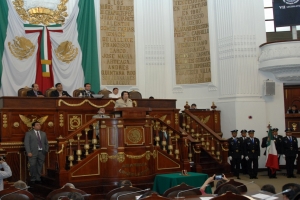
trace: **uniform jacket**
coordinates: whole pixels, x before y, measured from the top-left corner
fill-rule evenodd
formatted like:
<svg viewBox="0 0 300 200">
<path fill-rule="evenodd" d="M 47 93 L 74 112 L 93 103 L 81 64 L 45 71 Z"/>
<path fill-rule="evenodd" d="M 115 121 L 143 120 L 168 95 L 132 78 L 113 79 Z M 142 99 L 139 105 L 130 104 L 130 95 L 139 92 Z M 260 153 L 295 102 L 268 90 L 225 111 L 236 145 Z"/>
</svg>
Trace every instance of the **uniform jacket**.
<svg viewBox="0 0 300 200">
<path fill-rule="evenodd" d="M 229 147 L 228 157 L 229 156 L 231 156 L 233 158 L 241 158 L 241 155 L 243 155 L 243 142 L 242 138 L 237 138 L 236 136 L 235 141 L 232 137 L 228 139 Z"/>
<path fill-rule="evenodd" d="M 252 142 L 251 138 L 247 138 L 244 142 L 244 146 L 245 156 L 249 156 L 247 157 L 257 159 L 260 154 L 260 143 L 259 139 L 254 137 L 254 142 Z"/>
<path fill-rule="evenodd" d="M 282 153 L 287 157 L 295 157 L 298 151 L 298 142 L 296 137 L 292 136 L 290 137 L 292 137 L 292 141 L 289 140 L 287 136 L 285 137 L 283 137 L 282 142 Z"/>
</svg>

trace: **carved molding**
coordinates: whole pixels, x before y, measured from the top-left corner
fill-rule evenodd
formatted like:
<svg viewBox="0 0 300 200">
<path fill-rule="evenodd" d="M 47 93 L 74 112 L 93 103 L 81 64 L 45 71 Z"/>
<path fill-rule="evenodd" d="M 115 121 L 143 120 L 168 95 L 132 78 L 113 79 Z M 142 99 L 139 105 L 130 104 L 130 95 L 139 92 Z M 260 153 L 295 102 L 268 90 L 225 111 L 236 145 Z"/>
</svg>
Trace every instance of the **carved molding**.
<svg viewBox="0 0 300 200">
<path fill-rule="evenodd" d="M 260 70 L 273 73 L 276 78 L 281 81 L 300 81 L 300 41 L 288 41 L 284 42 L 273 43 L 267 44 L 261 47 L 261 51 L 259 57 L 259 62 Z"/>
</svg>

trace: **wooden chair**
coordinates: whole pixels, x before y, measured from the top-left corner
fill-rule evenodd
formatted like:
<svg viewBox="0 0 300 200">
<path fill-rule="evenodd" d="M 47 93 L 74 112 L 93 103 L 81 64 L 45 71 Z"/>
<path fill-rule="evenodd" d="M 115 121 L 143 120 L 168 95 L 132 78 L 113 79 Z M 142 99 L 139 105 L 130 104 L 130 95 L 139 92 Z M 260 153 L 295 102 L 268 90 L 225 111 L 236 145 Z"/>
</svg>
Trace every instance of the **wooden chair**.
<svg viewBox="0 0 300 200">
<path fill-rule="evenodd" d="M 223 195 L 212 198 L 211 200 L 226 200 L 230 199 L 237 200 L 248 200 L 250 199 L 244 196 L 235 194 L 231 192 L 226 192 L 226 194 L 223 194 Z"/>
<path fill-rule="evenodd" d="M 14 187 L 15 186 L 10 186 L 12 187 L 5 189 L 1 191 L 0 192 L 0 199 L 3 200 L 34 200 L 34 195 L 28 191 L 26 190 L 20 190 Z M 13 194 L 8 194 L 11 193 Z M 16 193 L 13 193 L 14 192 Z M 6 195 L 8 196 L 5 196 Z"/>
<path fill-rule="evenodd" d="M 51 92 L 57 89 L 54 87 L 47 89 L 45 93 L 45 97 L 51 97 Z"/>
<path fill-rule="evenodd" d="M 127 185 L 114 189 L 107 193 L 106 198 L 108 200 L 114 200 L 119 199 L 120 200 L 131 199 L 135 199 L 135 197 L 140 195 L 144 192 L 136 192 L 141 190 L 143 190 L 142 189 L 134 187 Z M 130 193 L 130 192 L 134 192 L 136 193 L 129 194 L 125 196 L 121 196 L 123 194 Z M 119 196 L 121 197 L 118 197 L 120 198 L 117 197 Z"/>
<path fill-rule="evenodd" d="M 214 192 L 214 194 L 218 194 L 218 193 L 221 188 L 222 187 L 226 185 L 230 184 L 236 187 L 237 187 L 237 188 L 240 192 L 242 194 L 247 192 L 247 188 L 246 185 L 243 184 L 243 183 L 235 181 L 234 179 L 229 179 L 231 180 L 227 182 L 222 184 L 217 188 L 216 189 Z"/>
<path fill-rule="evenodd" d="M 140 92 L 133 90 L 134 91 L 130 91 L 129 94 L 129 98 L 134 99 L 142 99 L 142 96 Z"/>
<path fill-rule="evenodd" d="M 65 187 L 55 190 L 54 190 L 47 195 L 46 200 L 56 200 L 60 197 L 67 197 L 70 192 L 77 192 L 83 195 L 87 195 L 87 193 L 79 189 L 73 188 L 68 187 L 70 186 L 65 186 Z M 85 196 L 85 199 L 88 199 L 89 197 L 90 196 Z"/>
<path fill-rule="evenodd" d="M 26 97 L 27 96 L 27 92 L 33 88 L 26 87 L 28 86 L 23 87 L 25 88 L 20 88 L 18 91 L 18 97 Z"/>
<path fill-rule="evenodd" d="M 199 188 L 196 188 L 188 185 L 184 183 L 181 183 L 181 184 L 168 189 L 169 190 L 166 190 L 163 194 L 164 197 L 175 197 L 179 194 L 178 193 L 184 190 L 187 190 L 195 188 L 193 189 L 195 190 L 185 191 L 187 192 L 182 192 L 180 196 L 184 196 L 187 197 L 185 196 L 198 195 L 202 195 L 202 194 Z"/>
<path fill-rule="evenodd" d="M 79 96 L 81 91 L 85 89 L 83 88 L 79 88 L 73 91 L 73 97 L 78 97 Z"/>
<path fill-rule="evenodd" d="M 100 94 L 104 95 L 103 98 L 109 98 L 109 94 L 113 93 L 112 92 L 106 89 L 103 89 L 99 91 L 98 94 Z"/>
</svg>

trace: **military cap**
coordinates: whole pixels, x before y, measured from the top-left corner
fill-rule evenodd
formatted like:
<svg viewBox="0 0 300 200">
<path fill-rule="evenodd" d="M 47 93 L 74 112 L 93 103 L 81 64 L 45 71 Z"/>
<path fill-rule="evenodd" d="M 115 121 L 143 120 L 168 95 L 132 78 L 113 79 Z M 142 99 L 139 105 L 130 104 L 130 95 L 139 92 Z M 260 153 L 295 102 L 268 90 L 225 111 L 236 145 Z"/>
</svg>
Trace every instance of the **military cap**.
<svg viewBox="0 0 300 200">
<path fill-rule="evenodd" d="M 249 130 L 248 133 L 254 133 L 256 131 L 252 130 Z"/>
<path fill-rule="evenodd" d="M 272 131 L 278 131 L 280 129 L 276 128 L 273 128 Z"/>
<path fill-rule="evenodd" d="M 287 128 L 286 127 L 285 132 L 292 132 L 292 129 L 291 128 Z"/>
<path fill-rule="evenodd" d="M 237 132 L 239 131 L 235 129 L 235 130 L 230 131 L 233 132 L 231 133 Z"/>
<path fill-rule="evenodd" d="M 247 131 L 248 130 L 245 129 L 241 130 L 241 133 L 247 133 Z"/>
</svg>

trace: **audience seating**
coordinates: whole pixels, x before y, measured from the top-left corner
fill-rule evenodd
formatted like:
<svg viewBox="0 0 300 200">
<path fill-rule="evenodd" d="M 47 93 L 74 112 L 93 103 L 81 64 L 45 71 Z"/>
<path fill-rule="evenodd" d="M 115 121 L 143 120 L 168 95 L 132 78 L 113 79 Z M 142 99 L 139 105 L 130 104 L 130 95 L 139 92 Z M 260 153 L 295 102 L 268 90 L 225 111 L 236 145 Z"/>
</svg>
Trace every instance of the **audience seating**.
<svg viewBox="0 0 300 200">
<path fill-rule="evenodd" d="M 113 93 L 112 92 L 106 89 L 103 89 L 99 91 L 98 94 L 100 94 L 104 95 L 103 98 L 109 98 L 109 94 Z"/>
<path fill-rule="evenodd" d="M 244 196 L 235 194 L 231 192 L 225 192 L 227 193 L 213 198 L 210 200 L 230 200 L 228 199 L 237 200 L 248 200 L 250 199 Z"/>
<path fill-rule="evenodd" d="M 130 91 L 129 94 L 129 98 L 132 99 L 142 99 L 142 96 L 140 92 L 133 90 L 134 91 Z"/>
<path fill-rule="evenodd" d="M 46 200 L 56 200 L 60 197 L 67 197 L 70 192 L 77 192 L 83 195 L 86 195 L 87 193 L 79 189 L 73 188 L 68 187 L 70 186 L 65 186 L 65 187 L 55 190 L 51 192 L 50 192 L 46 198 Z M 85 196 L 85 199 L 88 199 L 89 197 L 90 196 Z"/>
<path fill-rule="evenodd" d="M 136 192 L 137 193 L 129 194 L 125 196 L 120 196 L 119 199 L 120 200 L 131 199 L 135 199 L 135 197 L 140 195 L 144 192 L 137 192 L 138 191 L 142 190 L 142 189 L 126 185 L 115 189 L 114 189 L 107 193 L 106 198 L 108 200 L 115 200 L 119 197 L 117 196 L 128 193 L 132 192 Z"/>
<path fill-rule="evenodd" d="M 145 197 L 142 197 L 141 200 L 166 200 L 170 198 L 163 197 L 157 194 L 157 193 L 153 193 Z"/>
<path fill-rule="evenodd" d="M 79 93 L 84 90 L 84 88 L 79 88 L 73 91 L 73 97 L 77 97 L 81 94 Z"/>
<path fill-rule="evenodd" d="M 15 186 L 10 186 L 12 187 L 5 189 L 1 191 L 0 192 L 0 199 L 3 200 L 34 200 L 34 195 L 28 191 L 26 190 L 20 190 L 14 187 Z M 16 193 L 14 193 L 12 192 L 16 192 Z M 11 194 L 8 193 L 12 193 L 12 194 Z M 6 194 L 10 194 L 9 195 L 8 195 Z M 17 192 L 15 191 L 19 191 Z M 5 196 L 6 195 L 8 196 Z"/>
<path fill-rule="evenodd" d="M 24 88 L 20 88 L 18 91 L 18 97 L 26 97 L 27 95 L 27 91 L 31 90 L 33 88 L 30 88 L 26 86 Z"/>
<path fill-rule="evenodd" d="M 47 89 L 45 93 L 45 97 L 51 97 L 51 92 L 57 89 L 54 87 Z"/>
<path fill-rule="evenodd" d="M 188 196 L 195 195 L 200 195 L 202 194 L 200 190 L 200 189 L 190 186 L 185 184 L 186 183 L 180 183 L 182 184 L 173 187 L 165 191 L 163 195 L 165 197 L 176 197 L 179 192 L 185 190 L 192 189 L 194 188 L 194 190 L 187 191 L 180 194 L 180 196 L 186 196 L 184 197 Z"/>
<path fill-rule="evenodd" d="M 238 187 L 237 189 L 239 190 L 241 194 L 245 193 L 247 192 L 247 188 L 246 185 L 243 184 L 243 183 L 235 181 L 234 179 L 229 179 L 231 180 L 227 182 L 222 184 L 217 188 L 216 189 L 214 192 L 214 194 L 218 194 L 219 191 L 221 187 L 226 186 L 224 185 L 230 184 L 236 187 Z"/>
</svg>

